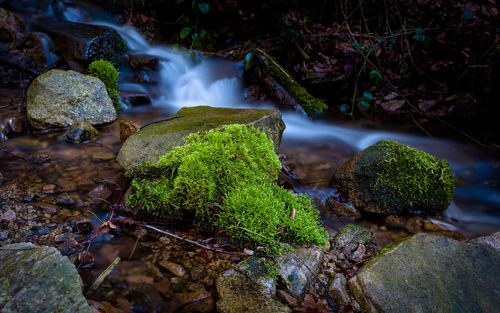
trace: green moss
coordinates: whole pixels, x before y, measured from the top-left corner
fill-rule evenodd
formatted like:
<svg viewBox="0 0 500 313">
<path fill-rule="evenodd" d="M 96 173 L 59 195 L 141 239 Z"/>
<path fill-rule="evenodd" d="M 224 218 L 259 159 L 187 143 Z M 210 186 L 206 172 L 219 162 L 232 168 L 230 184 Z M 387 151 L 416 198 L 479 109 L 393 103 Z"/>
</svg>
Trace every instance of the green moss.
<svg viewBox="0 0 500 313">
<path fill-rule="evenodd" d="M 422 151 L 392 141 L 384 140 L 366 149 L 365 157 L 361 159 L 357 168 L 359 184 L 365 185 L 364 189 L 371 190 L 373 200 L 380 206 L 396 212 L 408 212 L 417 211 L 436 212 L 444 210 L 452 202 L 454 187 L 454 179 L 448 163 Z M 377 174 L 362 175 L 365 173 L 374 172 Z"/>
<path fill-rule="evenodd" d="M 266 54 L 258 53 L 254 53 L 263 65 L 262 70 L 265 75 L 272 76 L 289 94 L 304 110 L 311 114 L 320 114 L 328 108 L 326 104 L 313 96 L 292 77 L 286 70 L 282 68 L 274 58 Z"/>
<path fill-rule="evenodd" d="M 109 97 L 112 99 L 116 109 L 121 109 L 118 93 L 118 79 L 119 73 L 115 67 L 108 61 L 102 59 L 94 61 L 89 65 L 88 70 L 89 74 L 101 80 L 105 84 Z"/>
<path fill-rule="evenodd" d="M 203 230 L 223 229 L 229 237 L 239 242 L 265 246 L 274 253 L 283 249 L 283 242 L 294 243 L 313 243 L 319 245 L 325 245 L 328 235 L 319 223 L 319 212 L 313 207 L 309 198 L 304 195 L 294 195 L 272 183 L 277 179 L 281 165 L 275 152 L 273 144 L 267 135 L 251 126 L 235 124 L 223 126 L 212 130 L 192 134 L 184 139 L 186 144 L 178 147 L 160 158 L 156 164 L 137 167 L 127 174 L 134 178 L 132 182 L 132 192 L 128 200 L 130 207 L 145 210 L 152 214 L 173 217 L 193 217 L 196 224 Z M 291 217 L 292 210 L 296 216 Z"/>
</svg>

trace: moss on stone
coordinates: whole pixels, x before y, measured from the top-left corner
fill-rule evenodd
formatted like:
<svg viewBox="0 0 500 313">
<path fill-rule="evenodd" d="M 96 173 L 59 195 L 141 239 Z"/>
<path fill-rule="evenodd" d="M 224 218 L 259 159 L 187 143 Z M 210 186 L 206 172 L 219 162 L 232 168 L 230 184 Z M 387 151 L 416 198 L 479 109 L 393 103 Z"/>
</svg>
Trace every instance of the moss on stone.
<svg viewBox="0 0 500 313">
<path fill-rule="evenodd" d="M 274 58 L 266 54 L 258 53 L 255 54 L 263 64 L 262 69 L 263 73 L 266 75 L 272 76 L 304 110 L 311 114 L 320 114 L 329 108 L 325 103 L 313 96 L 303 87 L 284 69 L 280 65 Z"/>
<path fill-rule="evenodd" d="M 101 80 L 105 84 L 107 92 L 109 96 L 113 101 L 114 105 L 116 109 L 120 109 L 120 102 L 118 94 L 118 79 L 119 73 L 115 67 L 110 62 L 106 60 L 101 59 L 92 62 L 89 66 L 88 69 L 89 74 Z"/>
<path fill-rule="evenodd" d="M 223 229 L 228 236 L 239 242 L 267 246 L 271 252 L 281 251 L 284 246 L 281 242 L 325 244 L 328 236 L 319 223 L 319 212 L 313 207 L 309 198 L 304 195 L 294 195 L 272 183 L 277 179 L 281 164 L 274 150 L 273 143 L 268 136 L 251 125 L 234 124 L 224 126 L 211 130 L 192 134 L 184 139 L 186 144 L 178 147 L 160 158 L 156 164 L 137 167 L 127 174 L 133 178 L 132 189 L 128 202 L 131 207 L 144 210 L 154 215 L 174 217 L 192 217 L 197 225 L 203 230 Z"/>
<path fill-rule="evenodd" d="M 424 152 L 393 141 L 384 140 L 366 149 L 364 154 L 358 161 L 355 167 L 356 177 L 359 185 L 363 186 L 363 190 L 369 190 L 373 201 L 379 206 L 395 213 L 418 211 L 437 212 L 445 210 L 452 201 L 455 182 L 448 163 Z"/>
</svg>

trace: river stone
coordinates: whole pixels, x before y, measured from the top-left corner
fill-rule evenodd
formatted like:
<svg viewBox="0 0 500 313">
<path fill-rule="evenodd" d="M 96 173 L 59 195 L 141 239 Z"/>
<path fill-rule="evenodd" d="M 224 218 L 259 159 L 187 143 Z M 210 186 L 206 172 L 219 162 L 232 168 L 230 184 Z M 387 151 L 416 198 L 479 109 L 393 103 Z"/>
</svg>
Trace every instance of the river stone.
<svg viewBox="0 0 500 313">
<path fill-rule="evenodd" d="M 248 125 L 252 124 L 267 133 L 273 141 L 276 151 L 279 147 L 283 131 L 285 129 L 285 125 L 281 118 L 281 114 L 278 110 L 217 108 L 206 106 L 199 106 L 195 107 L 186 107 L 179 110 L 173 117 L 178 117 L 150 124 L 142 128 L 136 133 L 128 138 L 124 143 L 118 154 L 117 159 L 121 166 L 127 170 L 139 165 L 142 161 L 156 163 L 159 157 L 164 155 L 175 147 L 184 144 L 183 137 L 195 132 L 212 129 L 223 125 L 239 123 Z"/>
<path fill-rule="evenodd" d="M 332 184 L 358 209 L 366 212 L 380 214 L 403 214 L 417 212 L 438 213 L 444 211 L 452 201 L 454 188 L 454 179 L 448 163 L 422 151 L 390 140 L 383 140 L 369 147 L 358 153 L 338 168 L 332 180 Z"/>
<path fill-rule="evenodd" d="M 278 263 L 280 266 L 279 276 L 280 280 L 286 288 L 286 291 L 294 295 L 300 295 L 305 291 L 311 282 L 313 277 L 313 273 L 317 274 L 319 267 L 323 258 L 323 252 L 315 246 L 311 247 L 304 247 L 296 248 L 294 253 L 287 253 L 278 257 Z"/>
<path fill-rule="evenodd" d="M 54 247 L 38 247 L 30 243 L 19 243 L 0 247 L 0 311 L 4 313 L 25 312 L 80 312 L 91 313 L 91 310 L 82 294 L 82 281 L 75 268 L 68 258 L 61 255 Z"/>
<path fill-rule="evenodd" d="M 62 138 L 68 142 L 77 143 L 84 143 L 92 141 L 96 138 L 99 133 L 91 124 L 81 121 L 76 122 L 67 130 Z"/>
<path fill-rule="evenodd" d="M 480 237 L 470 240 L 470 242 L 477 243 L 483 243 L 491 246 L 497 250 L 498 251 L 500 251 L 500 231 L 499 231 L 492 234 L 485 236 Z"/>
<path fill-rule="evenodd" d="M 375 239 L 374 231 L 362 227 L 357 225 L 349 224 L 338 230 L 337 234 L 333 237 L 332 242 L 333 248 L 339 248 L 347 246 L 347 245 L 356 246 L 359 244 L 367 244 L 371 242 L 371 241 Z"/>
<path fill-rule="evenodd" d="M 108 123 L 113 121 L 117 118 L 117 114 L 112 102 L 107 93 L 104 83 L 97 78 L 72 71 L 52 70 L 37 77 L 31 84 L 27 92 L 27 113 L 28 119 L 32 126 L 38 129 L 68 127 L 78 121 L 84 121 L 93 125 L 98 125 Z"/>
<path fill-rule="evenodd" d="M 473 243 L 463 243 L 449 238 L 436 236 L 420 233 L 399 242 L 389 245 L 363 267 L 348 283 L 351 292 L 364 309 L 370 312 L 412 313 L 429 312 L 497 312 L 500 304 L 500 253 L 488 245 Z"/>
<path fill-rule="evenodd" d="M 276 291 L 275 282 L 268 274 L 262 259 L 254 258 L 249 258 L 246 263 L 241 263 L 233 269 L 228 270 L 218 277 L 216 281 L 216 286 L 219 297 L 217 304 L 217 311 L 221 313 L 230 313 L 251 312 L 260 313 L 264 312 L 273 313 L 286 313 L 291 312 L 290 308 L 278 301 L 275 296 Z"/>
</svg>

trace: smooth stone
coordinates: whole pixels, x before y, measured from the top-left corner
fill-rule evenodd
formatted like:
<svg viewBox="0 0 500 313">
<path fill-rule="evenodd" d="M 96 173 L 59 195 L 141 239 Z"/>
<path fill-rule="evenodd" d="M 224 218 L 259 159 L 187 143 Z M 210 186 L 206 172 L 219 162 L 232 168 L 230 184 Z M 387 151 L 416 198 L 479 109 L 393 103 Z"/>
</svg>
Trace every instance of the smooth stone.
<svg viewBox="0 0 500 313">
<path fill-rule="evenodd" d="M 85 143 L 93 141 L 99 133 L 91 124 L 82 121 L 78 121 L 71 126 L 65 133 L 62 138 L 68 142 L 77 143 Z"/>
<path fill-rule="evenodd" d="M 286 253 L 278 257 L 278 264 L 280 264 L 279 277 L 281 282 L 285 285 L 286 291 L 294 295 L 299 295 L 303 293 L 311 283 L 313 277 L 313 273 L 317 274 L 320 265 L 324 254 L 319 248 L 312 246 L 314 247 L 302 247 L 296 248 L 294 253 Z"/>
<path fill-rule="evenodd" d="M 281 114 L 278 110 L 255 109 L 241 109 L 217 108 L 206 106 L 200 106 L 196 107 L 187 107 L 180 110 L 168 120 L 155 122 L 143 127 L 125 141 L 116 159 L 124 169 L 128 170 L 144 162 L 156 163 L 159 157 L 164 155 L 175 147 L 184 144 L 183 137 L 195 132 L 212 129 L 223 125 L 239 123 L 242 124 L 253 125 L 257 128 L 267 133 L 273 141 L 276 150 L 278 149 L 285 126 L 281 118 Z"/>
<path fill-rule="evenodd" d="M 389 245 L 383 249 L 358 272 L 348 283 L 351 292 L 365 310 L 376 313 L 381 312 L 401 313 L 414 312 L 440 312 L 444 313 L 469 312 L 497 312 L 500 304 L 500 288 L 498 283 L 500 279 L 500 253 L 489 245 L 474 243 L 464 243 L 449 238 L 436 236 L 421 233 Z"/>
<path fill-rule="evenodd" d="M 61 255 L 57 249 L 50 247 L 38 247 L 30 243 L 19 243 L 0 247 L 0 296 L 0 309 L 2 313 L 35 312 L 57 312 L 80 313 L 91 313 L 91 310 L 82 294 L 82 281 L 74 266 L 67 257 Z"/>
<path fill-rule="evenodd" d="M 30 85 L 27 92 L 27 114 L 30 124 L 37 129 L 56 128 L 68 127 L 72 125 L 76 122 L 83 121 L 93 125 L 99 125 L 109 123 L 113 121 L 117 118 L 117 114 L 112 102 L 107 93 L 104 83 L 97 78 L 72 71 L 52 70 L 37 77 Z"/>
</svg>

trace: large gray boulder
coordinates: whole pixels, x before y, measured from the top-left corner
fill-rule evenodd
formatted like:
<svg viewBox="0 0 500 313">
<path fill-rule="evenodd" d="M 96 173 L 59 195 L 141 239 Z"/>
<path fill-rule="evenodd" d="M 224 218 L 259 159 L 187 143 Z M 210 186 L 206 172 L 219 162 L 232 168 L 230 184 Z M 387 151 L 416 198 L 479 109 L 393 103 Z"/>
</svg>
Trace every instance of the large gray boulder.
<svg viewBox="0 0 500 313">
<path fill-rule="evenodd" d="M 156 163 L 159 157 L 164 155 L 175 147 L 184 144 L 183 138 L 191 133 L 216 128 L 223 125 L 240 123 L 248 125 L 252 124 L 259 129 L 266 132 L 272 140 L 277 151 L 281 141 L 282 135 L 285 125 L 281 118 L 281 114 L 278 110 L 217 108 L 206 106 L 198 106 L 182 108 L 171 118 L 167 120 L 150 124 L 142 128 L 136 133 L 128 138 L 124 143 L 117 157 L 118 161 L 122 167 L 128 170 L 138 165 L 142 162 L 147 162 Z"/>
<path fill-rule="evenodd" d="M 241 263 L 233 269 L 226 271 L 216 279 L 216 286 L 219 297 L 217 304 L 217 311 L 221 313 L 229 313 L 250 312 L 260 313 L 264 312 L 271 313 L 287 313 L 291 312 L 290 308 L 278 301 L 275 296 L 276 291 L 275 282 L 269 275 L 263 259 L 253 258 L 249 258 L 246 263 Z"/>
<path fill-rule="evenodd" d="M 340 167 L 336 172 L 331 183 L 357 208 L 366 212 L 381 214 L 401 214 L 416 212 L 438 213 L 445 210 L 452 201 L 455 183 L 451 170 L 448 163 L 424 152 L 399 143 L 394 141 L 383 140 L 358 153 Z"/>
<path fill-rule="evenodd" d="M 55 248 L 43 247 L 38 247 L 30 243 L 20 243 L 0 247 L 0 312 L 7 313 L 32 312 L 52 312 L 91 313 L 91 310 L 82 294 L 82 281 L 75 268 L 68 258 L 61 255 Z"/>
<path fill-rule="evenodd" d="M 37 77 L 31 84 L 27 92 L 27 113 L 28 119 L 32 126 L 38 129 L 68 127 L 78 121 L 83 121 L 93 125 L 98 125 L 112 122 L 118 117 L 112 101 L 108 95 L 104 83 L 97 78 L 72 71 L 52 70 Z"/>
<path fill-rule="evenodd" d="M 412 313 L 431 312 L 451 313 L 460 312 L 497 312 L 500 305 L 500 288 L 498 283 L 500 279 L 500 253 L 488 245 L 473 243 L 464 243 L 445 237 L 439 237 L 421 233 L 399 242 L 392 244 L 385 248 L 359 271 L 348 283 L 351 292 L 364 309 L 370 312 Z"/>
</svg>

